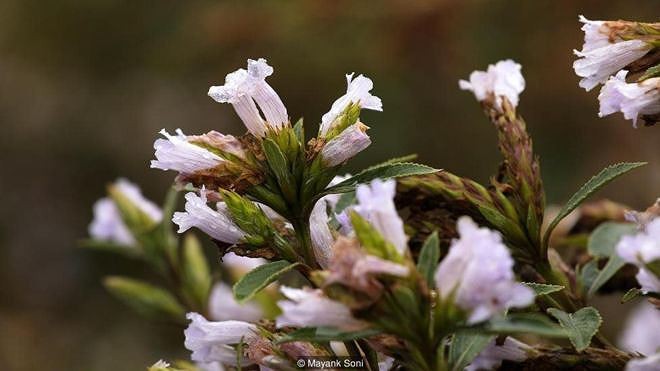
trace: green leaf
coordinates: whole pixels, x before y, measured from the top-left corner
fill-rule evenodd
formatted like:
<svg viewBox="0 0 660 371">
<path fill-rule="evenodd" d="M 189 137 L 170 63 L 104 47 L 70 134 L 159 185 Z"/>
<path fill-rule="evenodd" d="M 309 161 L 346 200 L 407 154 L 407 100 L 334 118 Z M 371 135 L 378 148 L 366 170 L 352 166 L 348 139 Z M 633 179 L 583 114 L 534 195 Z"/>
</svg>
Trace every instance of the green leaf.
<svg viewBox="0 0 660 371">
<path fill-rule="evenodd" d="M 528 282 L 523 282 L 534 291 L 536 296 L 548 295 L 549 294 L 560 291 L 566 287 L 560 285 L 544 284 Z"/>
<path fill-rule="evenodd" d="M 489 335 L 477 334 L 466 332 L 459 332 L 454 334 L 449 349 L 448 361 L 449 365 L 449 370 L 454 371 L 463 371 L 467 365 L 483 350 L 494 337 L 495 336 Z"/>
<path fill-rule="evenodd" d="M 569 214 L 576 208 L 586 199 L 614 179 L 636 168 L 646 165 L 646 162 L 636 162 L 634 163 L 619 163 L 608 167 L 604 169 L 599 173 L 588 181 L 571 197 L 548 227 L 544 235 L 543 244 L 546 247 L 551 233 L 561 220 Z"/>
<path fill-rule="evenodd" d="M 184 240 L 182 252 L 183 258 L 183 282 L 185 291 L 188 297 L 192 298 L 198 306 L 197 310 L 204 310 L 211 286 L 212 280 L 208 264 L 201 245 L 198 239 L 191 233 L 187 233 Z"/>
<path fill-rule="evenodd" d="M 555 308 L 550 308 L 546 311 L 558 320 L 560 324 L 567 332 L 569 339 L 577 351 L 580 352 L 588 347 L 592 338 L 597 332 L 602 322 L 602 319 L 598 311 L 592 307 L 585 307 L 572 314 L 567 313 Z"/>
<path fill-rule="evenodd" d="M 270 240 L 274 232 L 274 228 L 270 219 L 266 216 L 264 212 L 257 204 L 242 196 L 234 192 L 226 190 L 221 190 L 222 195 L 234 223 L 242 230 L 247 233 L 246 242 L 255 246 L 259 246 Z"/>
<path fill-rule="evenodd" d="M 588 287 L 587 296 L 591 297 L 620 269 L 624 266 L 625 262 L 619 257 L 615 250 L 617 244 L 623 235 L 635 233 L 636 228 L 633 224 L 625 223 L 606 222 L 598 226 L 592 233 L 589 239 L 587 247 L 590 254 L 596 258 L 608 258 L 606 265 L 601 269 L 593 279 Z"/>
<path fill-rule="evenodd" d="M 159 317 L 164 317 L 168 316 L 176 319 L 182 321 L 185 314 L 185 310 L 179 303 L 174 296 L 167 291 L 163 289 L 142 281 L 124 277 L 115 276 L 105 277 L 103 283 L 107 290 L 116 297 L 140 313 L 148 316 Z"/>
<path fill-rule="evenodd" d="M 624 295 L 621 300 L 621 303 L 626 303 L 643 294 L 641 290 L 638 288 L 631 288 L 631 289 L 627 291 Z"/>
<path fill-rule="evenodd" d="M 385 164 L 392 164 L 397 163 L 410 162 L 416 160 L 418 156 L 417 154 L 413 153 L 414 154 L 410 154 L 398 157 L 392 158 L 381 163 L 380 165 Z"/>
<path fill-rule="evenodd" d="M 327 188 L 321 195 L 351 192 L 359 184 L 366 183 L 378 178 L 383 179 L 426 174 L 442 171 L 425 165 L 413 163 L 401 162 L 395 163 L 386 163 L 368 168 L 356 175 L 332 187 Z"/>
<path fill-rule="evenodd" d="M 245 302 L 253 297 L 257 293 L 276 280 L 283 274 L 291 270 L 301 263 L 291 263 L 284 260 L 280 260 L 262 265 L 245 274 L 233 287 L 234 296 L 239 303 Z"/>
<path fill-rule="evenodd" d="M 335 328 L 320 327 L 318 328 L 302 328 L 294 331 L 276 340 L 274 344 L 278 344 L 295 341 L 323 342 L 336 341 L 347 341 L 364 338 L 376 335 L 380 333 L 380 331 L 376 329 L 370 329 L 346 332 Z"/>
<path fill-rule="evenodd" d="M 294 202 L 297 197 L 297 188 L 295 184 L 295 181 L 292 176 L 288 160 L 280 148 L 275 141 L 269 138 L 265 138 L 262 142 L 263 151 L 271 171 L 275 177 L 284 197 L 290 202 Z"/>
<path fill-rule="evenodd" d="M 295 132 L 296 137 L 301 145 L 304 145 L 305 141 L 305 134 L 303 120 L 301 117 L 296 123 L 293 128 L 294 134 Z"/>
<path fill-rule="evenodd" d="M 597 260 L 591 260 L 584 265 L 580 267 L 577 273 L 580 284 L 583 290 L 588 290 L 592 285 L 599 273 L 598 264 Z"/>
<path fill-rule="evenodd" d="M 420 252 L 417 265 L 417 269 L 424 278 L 431 289 L 434 285 L 434 274 L 437 267 L 440 254 L 439 240 L 437 231 L 434 231 L 426 240 Z"/>
<path fill-rule="evenodd" d="M 544 316 L 536 314 L 525 313 L 521 314 L 510 314 L 503 318 L 496 318 L 486 323 L 483 329 L 486 333 L 497 334 L 512 334 L 519 333 L 534 334 L 547 337 L 566 337 L 567 333 L 564 329 L 551 321 Z"/>
</svg>

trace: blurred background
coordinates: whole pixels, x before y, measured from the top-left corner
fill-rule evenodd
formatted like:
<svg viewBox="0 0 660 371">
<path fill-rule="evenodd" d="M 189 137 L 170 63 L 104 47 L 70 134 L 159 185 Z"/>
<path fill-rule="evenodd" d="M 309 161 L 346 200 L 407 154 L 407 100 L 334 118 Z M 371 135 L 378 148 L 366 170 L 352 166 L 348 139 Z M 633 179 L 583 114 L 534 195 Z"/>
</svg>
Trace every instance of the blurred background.
<svg viewBox="0 0 660 371">
<path fill-rule="evenodd" d="M 199 134 L 212 129 L 238 135 L 245 131 L 230 105 L 217 104 L 205 95 L 209 86 L 223 83 L 225 74 L 245 65 L 246 58 L 266 57 L 276 72 L 268 81 L 280 93 L 292 118 L 305 117 L 308 133 L 315 131 L 321 116 L 345 89 L 344 73 L 356 71 L 374 79 L 374 93 L 384 101 L 384 113 L 365 111 L 361 117 L 372 129 L 373 145 L 354 161 L 352 170 L 399 154 L 418 153 L 421 162 L 483 181 L 493 173 L 499 161 L 494 132 L 471 94 L 458 90 L 457 80 L 498 60 L 511 57 L 522 64 L 527 84 L 519 110 L 526 119 L 540 160 L 550 203 L 564 202 L 584 181 L 608 164 L 623 161 L 649 161 L 649 165 L 608 186 L 598 197 L 612 197 L 635 208 L 646 208 L 660 193 L 660 127 L 634 129 L 618 115 L 598 119 L 597 91 L 585 93 L 572 70 L 572 49 L 581 47 L 583 37 L 577 17 L 655 21 L 660 9 L 658 0 L 610 1 L 539 0 L 531 1 L 415 0 L 361 1 L 281 1 L 3 0 L 0 4 L 0 159 L 2 166 L 0 222 L 0 360 L 3 370 L 139 370 L 161 358 L 187 357 L 180 329 L 144 321 L 102 289 L 99 279 L 105 274 L 139 272 L 142 266 L 116 257 L 75 248 L 86 235 L 93 201 L 104 195 L 106 184 L 121 175 L 141 184 L 146 195 L 160 203 L 174 174 L 149 169 L 153 142 L 161 128 Z"/>
</svg>

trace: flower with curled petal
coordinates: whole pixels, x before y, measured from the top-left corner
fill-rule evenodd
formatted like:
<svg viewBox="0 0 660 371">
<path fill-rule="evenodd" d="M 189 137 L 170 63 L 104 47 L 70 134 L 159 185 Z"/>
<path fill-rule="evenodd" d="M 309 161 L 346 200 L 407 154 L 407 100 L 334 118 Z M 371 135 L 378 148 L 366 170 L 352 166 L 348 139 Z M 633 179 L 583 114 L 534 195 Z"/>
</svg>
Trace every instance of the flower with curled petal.
<svg viewBox="0 0 660 371">
<path fill-rule="evenodd" d="M 504 97 L 510 102 L 513 107 L 517 107 L 519 100 L 519 94 L 525 89 L 525 81 L 521 73 L 521 65 L 510 59 L 500 61 L 493 65 L 489 65 L 487 71 L 474 71 L 470 74 L 469 81 L 463 80 L 458 81 L 460 89 L 472 91 L 478 101 L 483 102 L 488 100 L 492 96 L 495 100 L 494 104 L 498 110 L 502 111 L 502 97 Z"/>
<path fill-rule="evenodd" d="M 599 116 L 602 117 L 619 111 L 623 113 L 625 119 L 632 120 L 634 127 L 637 127 L 637 121 L 640 115 L 652 115 L 660 113 L 660 78 L 651 78 L 638 83 L 627 83 L 625 79 L 628 71 L 622 70 L 608 80 L 602 88 L 598 97 L 600 104 L 600 109 Z"/>
<path fill-rule="evenodd" d="M 347 85 L 347 89 L 346 93 L 335 101 L 328 112 L 322 116 L 319 132 L 319 136 L 325 136 L 335 124 L 336 119 L 343 113 L 350 104 L 357 104 L 360 109 L 366 109 L 382 111 L 382 102 L 380 98 L 373 95 L 369 92 L 373 89 L 373 81 L 361 74 L 353 80 L 354 73 L 346 74 Z"/>
<path fill-rule="evenodd" d="M 191 359 L 196 362 L 208 363 L 215 362 L 236 366 L 237 364 L 237 355 L 234 346 L 240 343 L 245 343 L 257 337 L 257 327 L 253 324 L 241 321 L 221 321 L 215 322 L 209 321 L 198 313 L 190 312 L 185 316 L 191 322 L 184 332 L 185 338 L 184 346 L 192 352 Z M 243 367 L 253 363 L 245 358 L 242 362 Z"/>
<path fill-rule="evenodd" d="M 308 288 L 300 289 L 283 286 L 279 289 L 288 300 L 279 301 L 278 304 L 282 311 L 281 315 L 277 317 L 276 322 L 278 328 L 290 326 L 293 327 L 334 327 L 346 330 L 356 330 L 364 327 L 365 323 L 354 318 L 349 308 L 341 303 L 330 299 L 325 296 L 322 291 Z"/>
<path fill-rule="evenodd" d="M 167 139 L 157 139 L 154 144 L 156 160 L 151 160 L 151 168 L 155 168 L 163 170 L 173 170 L 185 174 L 193 174 L 199 171 L 210 169 L 215 167 L 225 161 L 225 160 L 216 154 L 208 150 L 190 142 L 189 137 L 184 134 L 180 129 L 176 130 L 177 135 L 173 136 L 164 129 L 159 132 Z"/>
</svg>

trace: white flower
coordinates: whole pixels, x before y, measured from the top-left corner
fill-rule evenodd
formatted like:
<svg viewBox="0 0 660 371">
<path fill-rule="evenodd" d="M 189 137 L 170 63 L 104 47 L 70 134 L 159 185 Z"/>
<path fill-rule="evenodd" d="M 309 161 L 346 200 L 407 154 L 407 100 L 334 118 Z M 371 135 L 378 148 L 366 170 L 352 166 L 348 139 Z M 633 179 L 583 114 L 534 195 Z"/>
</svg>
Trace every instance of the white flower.
<svg viewBox="0 0 660 371">
<path fill-rule="evenodd" d="M 222 256 L 222 264 L 229 269 L 233 269 L 239 271 L 248 272 L 261 265 L 265 264 L 267 261 L 261 258 L 254 258 L 236 255 L 234 252 L 230 252 Z"/>
<path fill-rule="evenodd" d="M 149 367 L 148 371 L 154 371 L 165 370 L 169 368 L 170 366 L 171 365 L 167 362 L 161 359 Z"/>
<path fill-rule="evenodd" d="M 191 322 L 184 332 L 185 338 L 184 346 L 192 352 L 191 359 L 196 362 L 201 362 L 205 363 L 218 362 L 236 366 L 237 356 L 236 351 L 233 346 L 242 342 L 246 342 L 257 337 L 257 327 L 253 324 L 241 321 L 225 321 L 213 322 L 206 320 L 201 314 L 190 312 L 186 316 Z M 244 360 L 243 366 L 250 364 L 249 360 Z"/>
<path fill-rule="evenodd" d="M 220 156 L 188 141 L 188 137 L 179 129 L 176 130 L 177 136 L 172 136 L 164 129 L 159 132 L 167 139 L 157 139 L 154 144 L 156 160 L 151 160 L 151 168 L 155 168 L 163 170 L 173 170 L 185 174 L 192 174 L 202 170 L 214 168 L 224 161 Z"/>
<path fill-rule="evenodd" d="M 585 33 L 585 40 L 581 51 L 574 50 L 574 54 L 581 58 L 575 61 L 573 65 L 576 74 L 583 78 L 578 85 L 588 91 L 592 89 L 597 85 L 604 82 L 612 75 L 643 56 L 652 49 L 651 45 L 637 39 L 629 40 L 624 40 L 614 34 L 609 27 L 610 22 L 598 21 L 591 21 L 580 15 L 580 21 L 584 24 L 582 29 Z"/>
<path fill-rule="evenodd" d="M 393 244 L 399 253 L 403 255 L 407 250 L 407 236 L 405 235 L 403 222 L 397 212 L 394 202 L 394 197 L 396 193 L 396 182 L 393 180 L 384 180 L 376 179 L 368 185 L 364 184 L 357 187 L 356 196 L 358 203 L 352 209 L 365 219 L 388 241 Z"/>
<path fill-rule="evenodd" d="M 337 99 L 332 105 L 330 110 L 322 116 L 319 132 L 319 136 L 324 136 L 331 128 L 335 120 L 346 108 L 350 103 L 358 104 L 361 109 L 366 109 L 382 111 L 382 100 L 369 92 L 373 89 L 373 84 L 372 80 L 366 77 L 361 74 L 353 79 L 354 72 L 346 75 L 347 83 L 347 90 L 346 94 Z"/>
<path fill-rule="evenodd" d="M 436 285 L 441 297 L 445 299 L 454 294 L 456 304 L 463 309 L 470 311 L 468 323 L 474 323 L 483 321 L 512 307 L 523 307 L 532 303 L 534 299 L 534 292 L 526 286 L 515 281 L 513 269 L 514 262 L 507 248 L 502 242 L 500 234 L 485 228 L 480 228 L 468 217 L 463 216 L 458 220 L 457 227 L 460 238 L 453 241 L 448 254 L 440 263 L 435 276 Z"/>
<path fill-rule="evenodd" d="M 519 94 L 525 89 L 525 81 L 521 73 L 521 65 L 509 59 L 497 62 L 495 65 L 489 65 L 487 71 L 474 71 L 470 74 L 469 81 L 463 80 L 458 81 L 460 89 L 472 91 L 478 101 L 485 101 L 491 94 L 494 96 L 496 108 L 502 110 L 502 97 L 506 97 L 513 107 L 517 107 L 519 100 Z"/>
<path fill-rule="evenodd" d="M 646 225 L 645 229 L 634 235 L 627 235 L 622 237 L 617 244 L 616 249 L 619 256 L 625 261 L 638 266 L 639 271 L 636 277 L 644 292 L 660 292 L 660 279 L 644 266 L 660 259 L 660 218 L 655 218 Z"/>
<path fill-rule="evenodd" d="M 494 338 L 465 369 L 465 371 L 490 370 L 498 368 L 501 364 L 503 360 L 507 360 L 521 362 L 527 358 L 527 352 L 531 350 L 531 347 L 511 337 L 507 337 L 502 345 L 497 345 L 496 341 Z"/>
<path fill-rule="evenodd" d="M 234 320 L 249 322 L 256 322 L 263 317 L 263 313 L 259 306 L 253 302 L 249 302 L 242 304 L 238 303 L 235 299 L 231 287 L 220 281 L 214 285 L 209 298 L 209 314 L 210 318 L 217 321 Z"/>
<path fill-rule="evenodd" d="M 616 112 L 621 111 L 626 119 L 633 121 L 633 126 L 636 127 L 637 120 L 640 115 L 655 114 L 660 112 L 660 78 L 654 78 L 648 79 L 639 83 L 626 83 L 625 78 L 628 72 L 624 70 L 618 72 L 615 76 L 609 78 L 601 90 L 598 98 L 600 103 L 600 109 L 599 116 L 602 117 Z"/>
<path fill-rule="evenodd" d="M 207 205 L 206 192 L 204 188 L 200 191 L 201 197 L 193 192 L 187 193 L 185 197 L 186 201 L 185 208 L 186 212 L 175 212 L 172 221 L 179 226 L 178 233 L 182 233 L 194 226 L 215 239 L 226 243 L 233 244 L 238 243 L 246 234 L 234 224 L 231 218 L 224 202 L 217 203 L 217 212 Z"/>
<path fill-rule="evenodd" d="M 622 349 L 631 352 L 637 352 L 646 355 L 650 355 L 660 351 L 660 322 L 660 311 L 653 305 L 646 302 L 642 302 L 630 313 L 627 320 L 622 333 L 619 339 L 619 344 Z"/>
<path fill-rule="evenodd" d="M 628 362 L 626 366 L 625 371 L 660 371 L 660 352 L 645 358 L 636 358 L 632 359 Z"/>
<path fill-rule="evenodd" d="M 94 204 L 93 209 L 94 218 L 89 226 L 89 235 L 98 240 L 108 241 L 123 245 L 131 245 L 135 244 L 135 238 L 124 223 L 118 208 L 114 201 L 110 198 L 105 197 L 99 200 Z M 141 191 L 138 186 L 121 177 L 111 186 L 119 192 L 138 208 L 148 216 L 155 223 L 162 221 L 162 210 L 155 204 L 143 196 Z"/>
<path fill-rule="evenodd" d="M 277 317 L 276 322 L 278 328 L 290 326 L 295 327 L 335 327 L 347 330 L 353 330 L 359 328 L 364 327 L 364 323 L 358 320 L 353 317 L 349 308 L 341 303 L 330 299 L 324 296 L 321 290 L 315 290 L 307 288 L 303 289 L 297 289 L 283 286 L 279 289 L 289 300 L 284 300 L 277 302 L 282 311 L 281 315 Z"/>
<path fill-rule="evenodd" d="M 331 167 L 341 165 L 368 147 L 371 143 L 371 139 L 366 133 L 368 127 L 360 122 L 357 122 L 344 130 L 325 144 L 321 151 L 321 156 L 325 165 Z"/>
<path fill-rule="evenodd" d="M 286 109 L 279 96 L 265 80 L 269 76 L 273 73 L 273 68 L 267 64 L 265 59 L 261 58 L 256 61 L 249 59 L 247 70 L 240 69 L 227 75 L 223 86 L 212 86 L 209 90 L 208 95 L 218 102 L 232 104 L 236 112 L 252 135 L 263 137 L 269 128 L 278 129 L 289 121 Z M 259 109 L 263 112 L 264 119 L 260 114 Z"/>
</svg>

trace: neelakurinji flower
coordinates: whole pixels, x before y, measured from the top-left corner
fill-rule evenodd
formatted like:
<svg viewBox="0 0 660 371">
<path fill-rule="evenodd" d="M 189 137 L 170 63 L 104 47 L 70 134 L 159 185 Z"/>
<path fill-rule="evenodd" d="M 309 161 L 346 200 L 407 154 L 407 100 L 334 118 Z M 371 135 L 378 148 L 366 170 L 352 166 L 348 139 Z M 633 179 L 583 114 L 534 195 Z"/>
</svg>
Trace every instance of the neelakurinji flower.
<svg viewBox="0 0 660 371">
<path fill-rule="evenodd" d="M 223 282 L 218 282 L 213 287 L 210 294 L 208 302 L 209 312 L 209 317 L 216 321 L 235 320 L 254 323 L 261 319 L 264 313 L 256 302 L 238 303 L 234 297 L 231 287 Z"/>
<path fill-rule="evenodd" d="M 217 211 L 207 205 L 206 189 L 202 189 L 199 197 L 195 192 L 190 192 L 185 195 L 186 202 L 185 207 L 186 212 L 175 212 L 172 221 L 179 226 L 178 233 L 182 233 L 192 227 L 196 227 L 214 239 L 220 241 L 231 244 L 235 244 L 242 240 L 246 235 L 232 220 L 224 202 L 217 202 Z"/>
<path fill-rule="evenodd" d="M 332 246 L 335 241 L 334 235 L 329 226 L 330 220 L 328 212 L 328 207 L 334 214 L 335 207 L 339 199 L 340 195 L 332 194 L 323 197 L 319 199 L 312 210 L 309 221 L 310 227 L 310 232 L 312 245 L 315 257 L 320 266 L 324 268 L 328 266 L 330 260 L 332 255 Z M 333 186 L 348 178 L 349 174 L 344 176 L 335 176 L 328 186 L 329 187 Z"/>
<path fill-rule="evenodd" d="M 342 230 L 346 233 L 352 230 L 348 218 L 348 214 L 351 210 L 356 212 L 371 224 L 387 241 L 391 243 L 401 255 L 405 255 L 408 248 L 407 245 L 408 238 L 405 233 L 403 221 L 398 214 L 394 201 L 394 197 L 396 194 L 396 181 L 392 180 L 387 180 L 375 179 L 369 184 L 364 184 L 357 186 L 356 193 L 357 204 L 336 217 L 342 225 Z"/>
<path fill-rule="evenodd" d="M 333 103 L 330 110 L 322 116 L 319 132 L 320 136 L 325 136 L 333 127 L 336 123 L 336 119 L 343 113 L 350 104 L 357 104 L 360 109 L 366 109 L 382 111 L 382 102 L 380 98 L 373 95 L 369 92 L 373 89 L 373 84 L 372 80 L 360 74 L 353 80 L 354 73 L 346 74 L 347 86 L 347 92 Z"/>
<path fill-rule="evenodd" d="M 615 31 L 627 22 L 591 21 L 580 15 L 580 21 L 585 25 L 581 28 L 585 33 L 584 44 L 581 52 L 574 49 L 574 54 L 581 58 L 577 60 L 572 64 L 576 74 L 583 78 L 578 85 L 588 91 L 592 89 L 599 84 L 604 83 L 609 77 L 645 55 L 653 48 L 651 44 L 638 39 L 624 39 Z"/>
<path fill-rule="evenodd" d="M 530 346 L 511 337 L 506 337 L 504 341 L 501 345 L 497 344 L 496 339 L 491 340 L 489 343 L 465 369 L 465 371 L 492 370 L 497 369 L 501 364 L 505 360 L 520 362 L 528 358 L 528 352 L 534 351 Z"/>
<path fill-rule="evenodd" d="M 241 342 L 246 343 L 258 337 L 256 325 L 247 322 L 239 321 L 221 321 L 215 322 L 209 321 L 201 315 L 197 313 L 192 312 L 185 315 L 191 322 L 184 332 L 185 338 L 184 346 L 192 352 L 191 357 L 192 361 L 205 363 L 220 362 L 224 364 L 237 366 L 237 355 L 235 346 Z M 252 363 L 249 359 L 243 359 L 242 362 L 243 367 Z"/>
<path fill-rule="evenodd" d="M 601 90 L 598 97 L 600 104 L 600 109 L 599 116 L 602 117 L 619 111 L 623 113 L 625 119 L 632 120 L 634 127 L 637 127 L 637 120 L 640 115 L 651 115 L 660 113 L 660 77 L 652 78 L 636 83 L 627 83 L 625 79 L 628 71 L 623 70 L 618 72 L 615 76 L 609 78 Z"/>
<path fill-rule="evenodd" d="M 155 154 L 156 160 L 151 160 L 151 168 L 155 168 L 163 170 L 173 170 L 185 174 L 193 174 L 199 171 L 215 168 L 225 160 L 218 155 L 198 145 L 191 143 L 186 135 L 179 129 L 176 130 L 176 136 L 171 135 L 164 128 L 160 133 L 167 139 L 157 139 L 154 143 Z"/>
<path fill-rule="evenodd" d="M 122 219 L 120 212 L 114 200 L 108 196 L 97 201 L 93 207 L 93 219 L 89 226 L 89 233 L 91 237 L 98 240 L 107 241 L 123 245 L 132 245 L 136 243 L 135 238 Z M 120 178 L 110 186 L 122 195 L 135 206 L 156 223 L 160 222 L 162 218 L 162 210 L 155 204 L 143 196 L 141 191 L 138 186 L 125 179 Z"/>
<path fill-rule="evenodd" d="M 640 269 L 636 276 L 638 282 L 641 286 L 643 292 L 660 292 L 660 277 L 656 276 L 646 265 L 660 261 L 660 218 L 655 218 L 646 225 L 645 229 L 634 235 L 626 235 L 621 238 L 617 244 L 616 249 L 619 256 L 627 262 L 635 265 Z"/>
<path fill-rule="evenodd" d="M 329 167 L 339 166 L 349 160 L 368 147 L 371 143 L 370 137 L 366 134 L 367 126 L 360 122 L 357 122 L 344 130 L 339 134 L 324 145 L 320 154 L 324 164 Z"/>
<path fill-rule="evenodd" d="M 264 80 L 274 72 L 272 67 L 268 65 L 266 59 L 261 58 L 257 60 L 248 59 L 247 69 L 239 69 L 227 75 L 225 79 L 225 84 L 221 86 L 212 86 L 209 90 L 208 95 L 219 103 L 230 103 L 247 128 L 250 133 L 257 137 L 264 137 L 269 130 L 277 130 L 289 122 L 286 108 L 274 89 Z"/>
<path fill-rule="evenodd" d="M 344 304 L 326 297 L 321 290 L 307 288 L 299 289 L 283 286 L 279 289 L 288 300 L 279 301 L 278 304 L 282 311 L 281 315 L 277 317 L 276 324 L 278 328 L 287 327 L 334 327 L 346 330 L 355 330 L 365 327 L 365 323 L 354 318 L 351 313 L 350 309 Z"/>
<path fill-rule="evenodd" d="M 500 314 L 511 307 L 524 307 L 534 302 L 534 292 L 528 287 L 515 281 L 513 269 L 514 262 L 507 248 L 503 243 L 500 234 L 487 228 L 479 228 L 469 217 L 463 216 L 457 220 L 457 228 L 460 238 L 453 241 L 448 254 L 440 263 L 435 275 L 436 286 L 442 299 L 446 300 L 451 297 L 457 306 L 469 312 L 468 323 L 472 324 L 486 320 L 495 315 Z"/>
<path fill-rule="evenodd" d="M 647 302 L 641 302 L 629 315 L 618 342 L 621 348 L 627 351 L 640 353 L 648 356 L 660 351 L 660 321 L 660 310 L 653 305 Z"/>
<path fill-rule="evenodd" d="M 493 65 L 489 65 L 487 71 L 474 71 L 470 74 L 469 81 L 463 80 L 458 81 L 460 89 L 472 91 L 478 101 L 482 102 L 488 100 L 492 96 L 495 100 L 494 104 L 498 110 L 502 111 L 502 97 L 506 98 L 514 108 L 517 107 L 519 100 L 519 94 L 525 89 L 525 81 L 521 73 L 521 65 L 510 59 L 500 61 Z"/>
</svg>

